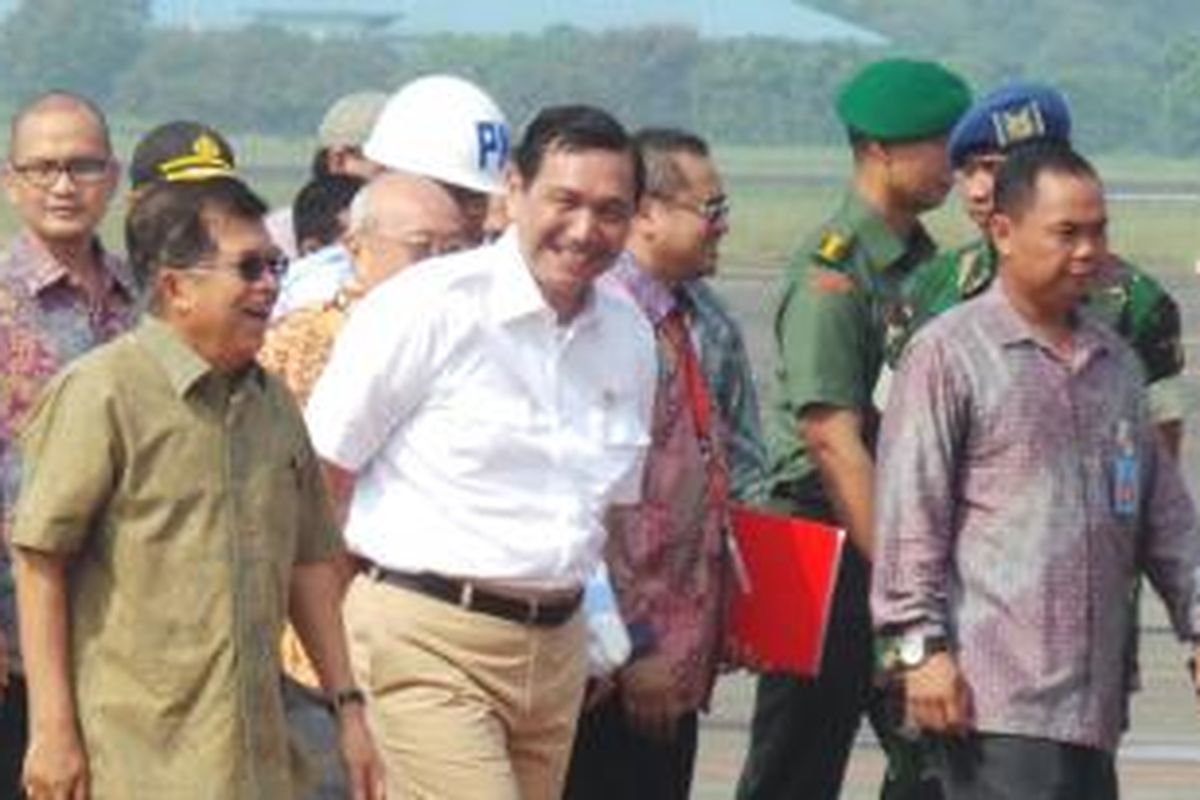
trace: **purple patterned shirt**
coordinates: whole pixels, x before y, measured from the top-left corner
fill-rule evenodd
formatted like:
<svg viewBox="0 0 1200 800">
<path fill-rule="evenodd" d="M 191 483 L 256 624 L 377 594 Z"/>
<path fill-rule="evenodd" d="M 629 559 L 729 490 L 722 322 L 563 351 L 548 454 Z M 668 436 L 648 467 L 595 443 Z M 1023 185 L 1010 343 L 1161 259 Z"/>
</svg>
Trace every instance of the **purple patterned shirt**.
<svg viewBox="0 0 1200 800">
<path fill-rule="evenodd" d="M 0 257 L 0 626 L 9 642 L 11 657 L 16 653 L 15 615 L 7 543 L 20 480 L 20 465 L 14 442 L 20 424 L 50 378 L 68 362 L 133 325 L 136 291 L 132 275 L 122 260 L 97 246 L 104 268 L 112 280 L 105 300 L 93 308 L 66 270 L 29 233 L 22 233 Z M 19 661 L 14 658 L 13 667 L 20 671 Z"/>
<path fill-rule="evenodd" d="M 991 733 L 1024 735 L 1113 751 L 1123 723 L 1124 651 L 1129 628 L 1129 595 L 1136 573 L 1143 570 L 1166 603 L 1178 636 L 1194 640 L 1200 632 L 1200 547 L 1193 508 L 1173 460 L 1161 452 L 1150 421 L 1136 356 L 1116 335 L 1081 311 L 1069 359 L 1054 354 L 1011 306 L 999 281 L 990 291 L 931 322 L 912 343 L 893 383 L 880 440 L 875 526 L 878 547 L 871 601 L 876 627 L 885 635 L 908 631 L 947 635 L 973 695 L 975 729 Z"/>
<path fill-rule="evenodd" d="M 706 708 L 721 660 L 731 578 L 723 540 L 729 524 L 729 477 L 725 462 L 723 426 L 712 438 L 710 458 L 721 459 L 716 474 L 711 472 L 700 442 L 680 357 L 663 327 L 679 300 L 665 285 L 641 271 L 627 252 L 601 280 L 632 298 L 653 325 L 659 354 L 659 370 L 653 413 L 651 444 L 646 460 L 641 500 L 637 505 L 614 507 L 609 514 L 606 559 L 621 613 L 637 649 L 663 654 L 670 664 L 687 710 Z M 723 423 L 714 407 L 711 420 L 720 427 Z"/>
</svg>

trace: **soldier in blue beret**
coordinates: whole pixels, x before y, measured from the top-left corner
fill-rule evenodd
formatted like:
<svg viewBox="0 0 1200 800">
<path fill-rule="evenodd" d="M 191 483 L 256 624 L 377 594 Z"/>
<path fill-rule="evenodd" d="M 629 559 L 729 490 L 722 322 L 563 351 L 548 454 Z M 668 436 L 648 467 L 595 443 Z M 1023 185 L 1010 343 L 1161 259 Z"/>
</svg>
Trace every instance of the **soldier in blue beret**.
<svg viewBox="0 0 1200 800">
<path fill-rule="evenodd" d="M 934 244 L 918 218 L 941 204 L 953 185 L 946 152 L 947 135 L 970 103 L 970 91 L 962 79 L 937 63 L 892 58 L 867 65 L 846 84 L 836 99 L 836 111 L 846 128 L 854 158 L 853 178 L 838 208 L 808 239 L 787 269 L 777 308 L 778 386 L 776 406 L 771 410 L 771 467 L 767 482 L 772 504 L 784 513 L 827 521 L 846 528 L 850 543 L 843 556 L 820 675 L 808 681 L 783 673 L 765 673 L 758 683 L 750 749 L 737 791 L 741 800 L 795 798 L 834 800 L 840 793 L 844 770 L 863 712 L 869 709 L 877 731 L 889 744 L 895 741 L 882 717 L 882 695 L 873 689 L 873 643 L 867 603 L 869 567 L 872 556 L 873 439 L 878 415 L 871 396 L 883 362 L 887 335 L 901 321 L 905 288 L 914 268 L 933 254 Z M 927 798 L 916 777 L 893 769 L 902 763 L 893 760 L 884 798 Z"/>
<path fill-rule="evenodd" d="M 905 342 L 922 323 L 963 300 L 981 293 L 993 281 L 997 258 L 986 231 L 991 216 L 994 175 L 1011 150 L 1027 142 L 1053 140 L 1070 143 L 1071 119 L 1067 100 L 1055 89 L 1038 83 L 1013 82 L 982 98 L 960 119 L 950 135 L 948 150 L 963 205 L 982 236 L 959 249 L 941 254 L 916 271 L 911 299 L 912 311 L 907 329 L 895 338 L 888 356 L 889 363 L 895 363 Z M 1117 257 L 1089 297 L 1089 307 L 1113 326 L 1137 352 L 1145 370 L 1155 420 L 1171 452 L 1179 455 L 1184 407 L 1181 379 L 1183 363 L 1178 305 L 1152 276 L 1129 262 Z"/>
</svg>

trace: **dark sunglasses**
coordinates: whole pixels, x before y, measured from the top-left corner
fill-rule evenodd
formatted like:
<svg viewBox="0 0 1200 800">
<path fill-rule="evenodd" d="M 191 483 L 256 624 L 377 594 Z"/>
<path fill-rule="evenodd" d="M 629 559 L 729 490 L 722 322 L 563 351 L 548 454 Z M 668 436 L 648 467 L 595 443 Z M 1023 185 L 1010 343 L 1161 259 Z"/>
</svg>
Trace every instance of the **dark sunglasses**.
<svg viewBox="0 0 1200 800">
<path fill-rule="evenodd" d="M 263 275 L 268 273 L 277 280 L 281 279 L 287 272 L 290 261 L 283 253 L 275 252 L 271 253 L 251 253 L 244 256 L 231 266 L 245 283 L 255 283 L 262 279 Z M 192 269 L 215 271 L 221 271 L 224 265 L 217 262 L 206 264 L 202 262 L 193 266 Z"/>
</svg>

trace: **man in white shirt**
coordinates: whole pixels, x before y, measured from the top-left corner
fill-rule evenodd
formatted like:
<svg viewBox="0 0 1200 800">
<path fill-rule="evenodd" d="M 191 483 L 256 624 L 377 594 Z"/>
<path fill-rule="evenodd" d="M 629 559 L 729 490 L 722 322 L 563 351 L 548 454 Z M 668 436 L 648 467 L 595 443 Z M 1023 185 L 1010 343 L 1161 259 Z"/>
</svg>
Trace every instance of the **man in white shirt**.
<svg viewBox="0 0 1200 800">
<path fill-rule="evenodd" d="M 652 331 L 634 305 L 593 285 L 623 248 L 642 183 L 642 167 L 625 129 L 605 112 L 582 105 L 546 108 L 529 124 L 507 183 L 511 229 L 495 244 L 419 264 L 385 282 L 361 302 L 340 335 L 306 410 L 311 434 L 337 492 L 353 491 L 345 533 L 350 548 L 368 564 L 347 590 L 346 610 L 355 664 L 389 768 L 392 796 L 558 800 L 587 672 L 579 589 L 600 558 L 606 509 L 638 500 L 657 367 Z"/>
</svg>

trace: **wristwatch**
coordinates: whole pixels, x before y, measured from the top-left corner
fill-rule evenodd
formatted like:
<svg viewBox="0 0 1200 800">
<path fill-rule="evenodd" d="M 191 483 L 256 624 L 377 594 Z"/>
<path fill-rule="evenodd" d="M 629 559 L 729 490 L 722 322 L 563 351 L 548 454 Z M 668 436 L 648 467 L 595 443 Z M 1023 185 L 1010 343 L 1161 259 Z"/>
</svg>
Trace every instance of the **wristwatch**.
<svg viewBox="0 0 1200 800">
<path fill-rule="evenodd" d="M 362 690 L 356 687 L 349 687 L 337 691 L 333 694 L 330 700 L 330 705 L 335 714 L 339 713 L 345 708 L 351 705 L 365 705 L 366 698 Z"/>
<path fill-rule="evenodd" d="M 899 637 L 895 642 L 895 654 L 899 667 L 903 669 L 912 669 L 920 666 L 931 656 L 937 653 L 948 651 L 949 645 L 946 637 L 938 635 L 907 634 Z"/>
</svg>

